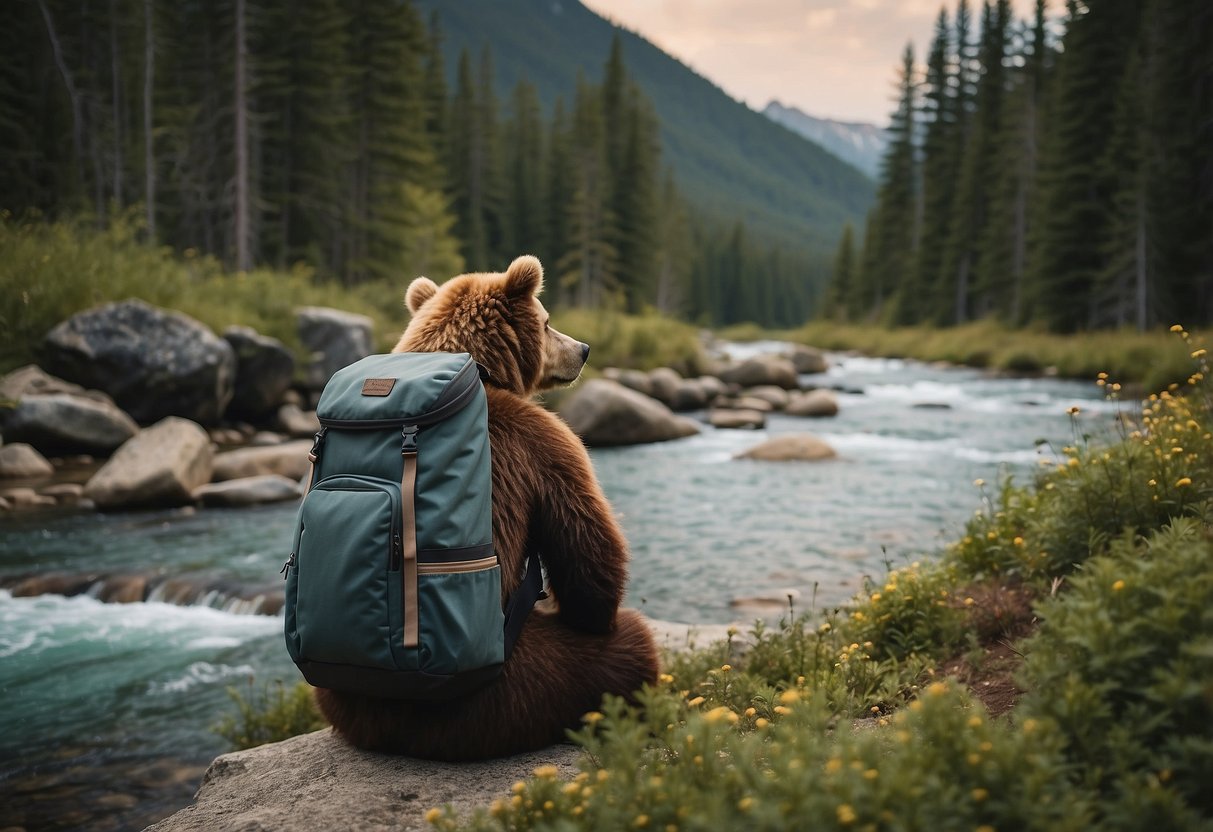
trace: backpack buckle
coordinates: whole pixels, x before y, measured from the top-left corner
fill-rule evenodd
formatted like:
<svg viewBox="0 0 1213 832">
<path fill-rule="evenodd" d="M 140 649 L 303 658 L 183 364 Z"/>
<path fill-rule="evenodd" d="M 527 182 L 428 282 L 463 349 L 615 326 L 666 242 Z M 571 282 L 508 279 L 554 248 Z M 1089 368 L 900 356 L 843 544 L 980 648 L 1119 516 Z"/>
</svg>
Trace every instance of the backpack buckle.
<svg viewBox="0 0 1213 832">
<path fill-rule="evenodd" d="M 415 425 L 406 425 L 402 427 L 402 444 L 401 451 L 402 455 L 417 454 L 417 436 L 419 428 Z"/>
<path fill-rule="evenodd" d="M 319 431 L 315 434 L 313 444 L 308 456 L 310 462 L 315 463 L 318 459 L 324 440 L 327 428 L 322 426 Z"/>
</svg>

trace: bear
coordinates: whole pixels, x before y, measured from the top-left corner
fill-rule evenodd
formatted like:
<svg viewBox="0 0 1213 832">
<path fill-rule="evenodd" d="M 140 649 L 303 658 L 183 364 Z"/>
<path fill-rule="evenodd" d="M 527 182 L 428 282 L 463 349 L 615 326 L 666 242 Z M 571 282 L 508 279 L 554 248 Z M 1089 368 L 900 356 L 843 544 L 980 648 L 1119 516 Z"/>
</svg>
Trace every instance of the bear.
<svg viewBox="0 0 1213 832">
<path fill-rule="evenodd" d="M 516 258 L 504 273 L 472 273 L 452 278 L 440 286 L 423 276 L 412 281 L 405 294 L 411 320 L 393 352 L 468 352 L 481 366 L 486 391 L 491 455 L 493 544 L 502 567 L 502 603 L 520 585 L 529 551 L 538 550 L 547 575 L 549 597 L 531 612 L 498 679 L 470 694 L 439 703 L 395 700 L 316 689 L 319 708 L 339 735 L 359 748 L 437 760 L 462 761 L 505 756 L 556 744 L 610 693 L 627 697 L 658 678 L 659 662 L 655 640 L 644 618 L 634 610 L 619 609 L 627 580 L 628 544 L 595 477 L 585 446 L 564 422 L 532 400 L 537 391 L 575 382 L 588 358 L 589 346 L 553 329 L 538 297 L 543 287 L 543 269 L 538 259 L 529 255 Z"/>
</svg>

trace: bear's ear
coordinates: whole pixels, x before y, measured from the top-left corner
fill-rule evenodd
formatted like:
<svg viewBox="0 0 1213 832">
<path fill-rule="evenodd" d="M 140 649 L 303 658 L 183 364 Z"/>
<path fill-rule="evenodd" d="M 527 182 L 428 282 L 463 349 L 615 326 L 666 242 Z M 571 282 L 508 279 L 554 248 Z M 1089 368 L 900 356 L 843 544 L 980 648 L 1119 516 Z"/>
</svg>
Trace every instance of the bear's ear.
<svg viewBox="0 0 1213 832">
<path fill-rule="evenodd" d="M 508 268 L 506 274 L 506 292 L 512 298 L 538 295 L 543 289 L 543 269 L 538 259 L 531 255 L 524 255 L 515 259 Z"/>
<path fill-rule="evenodd" d="M 425 277 L 417 277 L 409 286 L 406 292 L 406 305 L 410 313 L 416 313 L 425 302 L 434 297 L 438 290 L 438 286 L 431 280 Z"/>
</svg>

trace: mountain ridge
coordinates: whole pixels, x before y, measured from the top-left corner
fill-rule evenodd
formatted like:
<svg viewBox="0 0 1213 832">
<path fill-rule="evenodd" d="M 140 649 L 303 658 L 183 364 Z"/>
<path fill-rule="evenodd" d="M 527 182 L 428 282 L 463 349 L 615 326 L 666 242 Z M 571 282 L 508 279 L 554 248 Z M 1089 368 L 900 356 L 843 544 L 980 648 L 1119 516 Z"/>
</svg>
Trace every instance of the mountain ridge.
<svg viewBox="0 0 1213 832">
<path fill-rule="evenodd" d="M 765 116 L 816 143 L 839 158 L 857 168 L 874 180 L 879 176 L 880 165 L 888 142 L 887 130 L 869 122 L 839 120 L 813 116 L 794 106 L 785 105 L 777 99 L 772 99 L 761 112 Z"/>
</svg>

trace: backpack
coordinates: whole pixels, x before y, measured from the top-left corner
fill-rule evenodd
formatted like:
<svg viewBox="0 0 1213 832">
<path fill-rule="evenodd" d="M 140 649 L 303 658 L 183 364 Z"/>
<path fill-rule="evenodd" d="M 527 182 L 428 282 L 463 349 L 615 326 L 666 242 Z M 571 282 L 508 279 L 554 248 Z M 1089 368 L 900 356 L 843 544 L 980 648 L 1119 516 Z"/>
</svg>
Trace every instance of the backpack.
<svg viewBox="0 0 1213 832">
<path fill-rule="evenodd" d="M 522 585 L 502 611 L 501 568 L 492 545 L 491 472 L 486 399 L 477 364 L 465 353 L 407 353 L 369 356 L 340 370 L 326 384 L 316 410 L 321 425 L 310 454 L 311 465 L 294 532 L 294 545 L 282 572 L 286 578 L 284 629 L 288 653 L 311 685 L 345 692 L 400 699 L 443 699 L 473 691 L 498 676 L 528 613 L 543 589 L 538 555 L 530 553 Z"/>
</svg>

